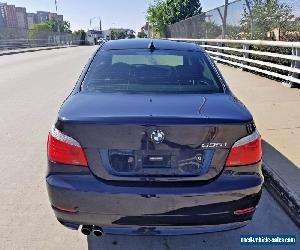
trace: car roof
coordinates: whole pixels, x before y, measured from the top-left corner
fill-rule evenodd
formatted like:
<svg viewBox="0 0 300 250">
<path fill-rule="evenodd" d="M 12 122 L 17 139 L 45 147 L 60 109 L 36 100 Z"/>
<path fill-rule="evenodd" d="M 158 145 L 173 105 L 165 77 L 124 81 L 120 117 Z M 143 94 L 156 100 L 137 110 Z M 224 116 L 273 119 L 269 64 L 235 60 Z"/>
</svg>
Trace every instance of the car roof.
<svg viewBox="0 0 300 250">
<path fill-rule="evenodd" d="M 163 39 L 121 39 L 119 40 L 112 40 L 107 42 L 100 48 L 102 51 L 115 50 L 139 49 L 148 49 L 150 44 L 152 42 L 155 48 L 155 49 L 162 50 L 171 50 L 192 51 L 203 51 L 203 49 L 199 46 L 194 43 L 188 42 L 184 42 L 174 41 Z"/>
</svg>

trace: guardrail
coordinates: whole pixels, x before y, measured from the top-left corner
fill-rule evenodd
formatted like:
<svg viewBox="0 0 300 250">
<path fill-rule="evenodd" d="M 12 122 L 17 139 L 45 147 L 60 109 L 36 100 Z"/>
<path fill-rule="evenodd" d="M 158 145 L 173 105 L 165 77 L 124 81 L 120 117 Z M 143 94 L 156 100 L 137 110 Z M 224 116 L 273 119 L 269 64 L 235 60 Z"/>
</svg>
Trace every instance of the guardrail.
<svg viewBox="0 0 300 250">
<path fill-rule="evenodd" d="M 1 40 L 0 38 L 0 50 L 19 49 L 26 48 L 43 47 L 52 46 L 71 45 L 78 45 L 83 43 L 86 41 L 80 40 L 65 40 L 45 39 L 21 39 Z"/>
<path fill-rule="evenodd" d="M 267 41 L 259 40 L 237 40 L 215 39 L 197 39 L 175 38 L 168 38 L 171 40 L 196 42 L 207 51 L 214 60 L 218 61 L 242 68 L 268 75 L 286 81 L 287 84 L 292 87 L 296 84 L 300 85 L 300 42 Z M 290 54 L 288 54 L 273 52 L 263 51 L 266 46 L 270 47 L 285 48 L 289 50 Z M 289 66 L 278 61 L 279 58 L 289 62 Z M 253 59 L 251 55 L 261 58 L 269 58 L 269 59 Z M 271 58 L 276 61 L 275 63 L 270 61 Z M 254 46 L 260 49 L 253 49 Z"/>
</svg>

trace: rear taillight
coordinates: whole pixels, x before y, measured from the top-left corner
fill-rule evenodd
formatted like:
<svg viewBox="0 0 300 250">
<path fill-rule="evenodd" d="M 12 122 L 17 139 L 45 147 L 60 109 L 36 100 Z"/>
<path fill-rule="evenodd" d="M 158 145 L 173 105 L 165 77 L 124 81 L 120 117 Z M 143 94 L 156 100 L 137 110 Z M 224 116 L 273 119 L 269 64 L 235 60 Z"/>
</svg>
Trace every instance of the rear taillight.
<svg viewBox="0 0 300 250">
<path fill-rule="evenodd" d="M 245 137 L 236 142 L 231 149 L 227 159 L 226 162 L 226 166 L 229 167 L 248 165 L 253 164 L 261 160 L 262 156 L 261 136 L 260 135 L 257 131 L 255 131 L 250 135 Z"/>
<path fill-rule="evenodd" d="M 87 161 L 84 152 L 82 148 L 78 142 L 72 138 L 64 134 L 60 131 L 54 127 L 53 127 L 48 136 L 48 159 L 53 162 L 71 165 L 87 166 Z"/>
</svg>

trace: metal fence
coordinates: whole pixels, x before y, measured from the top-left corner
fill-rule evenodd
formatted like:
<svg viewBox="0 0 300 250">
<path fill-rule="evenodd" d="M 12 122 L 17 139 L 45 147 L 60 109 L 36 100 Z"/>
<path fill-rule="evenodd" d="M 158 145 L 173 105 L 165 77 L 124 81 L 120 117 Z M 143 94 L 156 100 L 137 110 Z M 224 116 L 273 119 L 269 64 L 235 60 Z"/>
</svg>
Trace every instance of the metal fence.
<svg viewBox="0 0 300 250">
<path fill-rule="evenodd" d="M 300 86 L 300 42 L 292 42 L 252 40 L 236 40 L 214 39 L 170 39 L 172 40 L 191 41 L 197 43 L 206 50 L 214 60 L 245 69 L 282 80 L 290 86 Z"/>
<path fill-rule="evenodd" d="M 245 34 L 241 25 L 244 12 L 249 12 L 249 1 L 251 4 L 251 0 L 237 0 L 232 2 L 227 5 L 227 15 L 225 28 L 223 27 L 224 21 L 224 10 L 225 6 L 221 6 L 212 10 L 206 12 L 200 16 L 195 16 L 190 18 L 171 25 L 168 25 L 166 31 L 166 36 L 169 37 L 194 38 L 203 39 L 216 39 L 220 38 L 235 39 L 245 39 L 256 38 L 250 35 L 253 34 Z M 300 0 L 279 0 L 280 2 L 288 5 L 292 8 L 294 16 L 299 18 L 299 28 L 300 26 Z M 290 30 L 289 34 L 281 39 L 288 40 L 296 40 L 300 41 L 300 31 Z M 225 29 L 223 32 L 223 28 Z"/>
<path fill-rule="evenodd" d="M 33 30 L 10 28 L 2 28 L 0 31 L 0 50 L 20 48 L 38 47 L 47 46 L 71 45 L 77 45 L 82 44 L 86 41 L 82 41 L 80 36 L 73 35 L 72 33 L 61 33 L 42 30 Z"/>
</svg>

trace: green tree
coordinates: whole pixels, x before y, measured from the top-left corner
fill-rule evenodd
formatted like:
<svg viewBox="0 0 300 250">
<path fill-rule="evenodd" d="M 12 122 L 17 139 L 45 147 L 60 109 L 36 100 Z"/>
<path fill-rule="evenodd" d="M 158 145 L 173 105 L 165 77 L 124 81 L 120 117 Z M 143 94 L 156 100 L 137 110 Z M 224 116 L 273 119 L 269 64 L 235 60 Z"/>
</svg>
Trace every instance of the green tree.
<svg viewBox="0 0 300 250">
<path fill-rule="evenodd" d="M 137 37 L 133 34 L 131 34 L 127 35 L 128 40 L 129 39 L 133 39 Z"/>
<path fill-rule="evenodd" d="M 81 40 L 80 44 L 83 45 L 85 44 L 86 36 L 86 32 L 84 30 L 80 29 L 81 30 L 77 30 L 72 33 L 73 35 L 79 37 L 80 41 Z"/>
<path fill-rule="evenodd" d="M 126 34 L 127 35 L 125 30 L 111 30 L 111 40 L 125 39 L 126 38 Z"/>
<path fill-rule="evenodd" d="M 145 32 L 143 31 L 139 32 L 138 31 L 137 37 L 142 38 L 147 38 L 147 36 Z"/>
<path fill-rule="evenodd" d="M 86 35 L 86 32 L 82 29 L 78 30 L 73 31 L 73 33 L 71 34 L 79 36 L 84 35 Z"/>
<path fill-rule="evenodd" d="M 51 20 L 36 24 L 33 24 L 30 30 L 27 31 L 27 38 L 31 40 L 32 39 L 48 39 L 49 35 L 49 32 L 57 32 L 59 31 L 65 33 L 71 33 L 70 28 L 70 23 L 67 21 L 62 21 L 51 19 L 53 20 Z"/>
<path fill-rule="evenodd" d="M 68 21 L 63 21 L 52 19 L 48 21 L 45 22 L 51 27 L 51 31 L 58 32 L 69 33 L 71 32 L 70 27 L 70 22 Z"/>
<path fill-rule="evenodd" d="M 52 31 L 52 28 L 50 24 L 48 23 L 50 22 L 43 22 L 41 23 L 33 24 L 31 28 L 31 30 L 39 30 Z"/>
<path fill-rule="evenodd" d="M 166 7 L 166 4 L 164 0 L 156 0 L 154 4 L 150 4 L 147 11 L 147 18 L 148 22 L 152 25 L 153 29 L 153 32 L 155 37 L 159 37 L 164 35 L 166 30 L 166 26 L 167 24 L 165 20 L 166 19 L 166 15 L 165 11 Z"/>
<path fill-rule="evenodd" d="M 166 3 L 165 11 L 166 9 L 165 14 L 166 16 L 165 20 L 168 24 L 172 24 L 196 15 L 198 15 L 202 13 L 202 8 L 199 0 L 166 0 L 165 5 Z"/>
<path fill-rule="evenodd" d="M 41 23 L 35 24 L 32 25 L 31 30 L 43 30 L 56 32 L 60 31 L 61 32 L 68 33 L 72 32 L 70 30 L 70 24 L 68 21 L 64 21 L 56 20 L 52 19 Z"/>
<path fill-rule="evenodd" d="M 68 21 L 59 21 L 60 32 L 70 33 L 71 32 L 70 27 L 70 22 Z M 56 22 L 55 20 L 54 22 Z"/>
<path fill-rule="evenodd" d="M 222 28 L 218 25 L 213 22 L 206 22 L 205 25 L 205 37 L 209 39 L 215 39 L 217 37 L 221 36 L 222 32 Z"/>
<path fill-rule="evenodd" d="M 293 20 L 292 7 L 285 3 L 283 3 L 278 0 L 247 0 L 249 8 L 244 10 L 244 13 L 241 22 L 241 31 L 245 34 L 247 34 L 247 38 L 251 38 L 251 29 L 253 31 L 252 38 L 255 39 L 267 39 L 267 33 L 275 29 L 275 28 L 279 28 L 282 34 L 284 34 L 288 31 L 292 30 L 294 24 Z M 251 24 L 253 27 L 251 28 Z"/>
<path fill-rule="evenodd" d="M 236 25 L 227 25 L 226 28 L 226 36 L 230 39 L 235 39 L 235 40 L 239 39 L 243 39 L 240 26 Z"/>
<path fill-rule="evenodd" d="M 202 8 L 199 0 L 156 0 L 154 4 L 150 4 L 147 11 L 147 19 L 152 26 L 155 36 L 164 36 L 166 32 L 166 26 L 186 19 L 193 16 L 202 14 Z"/>
<path fill-rule="evenodd" d="M 36 39 L 47 39 L 49 30 L 50 31 L 52 31 L 52 27 L 50 26 L 48 22 L 42 22 L 44 23 L 33 24 L 30 30 L 27 31 L 27 37 L 29 40 Z"/>
</svg>

